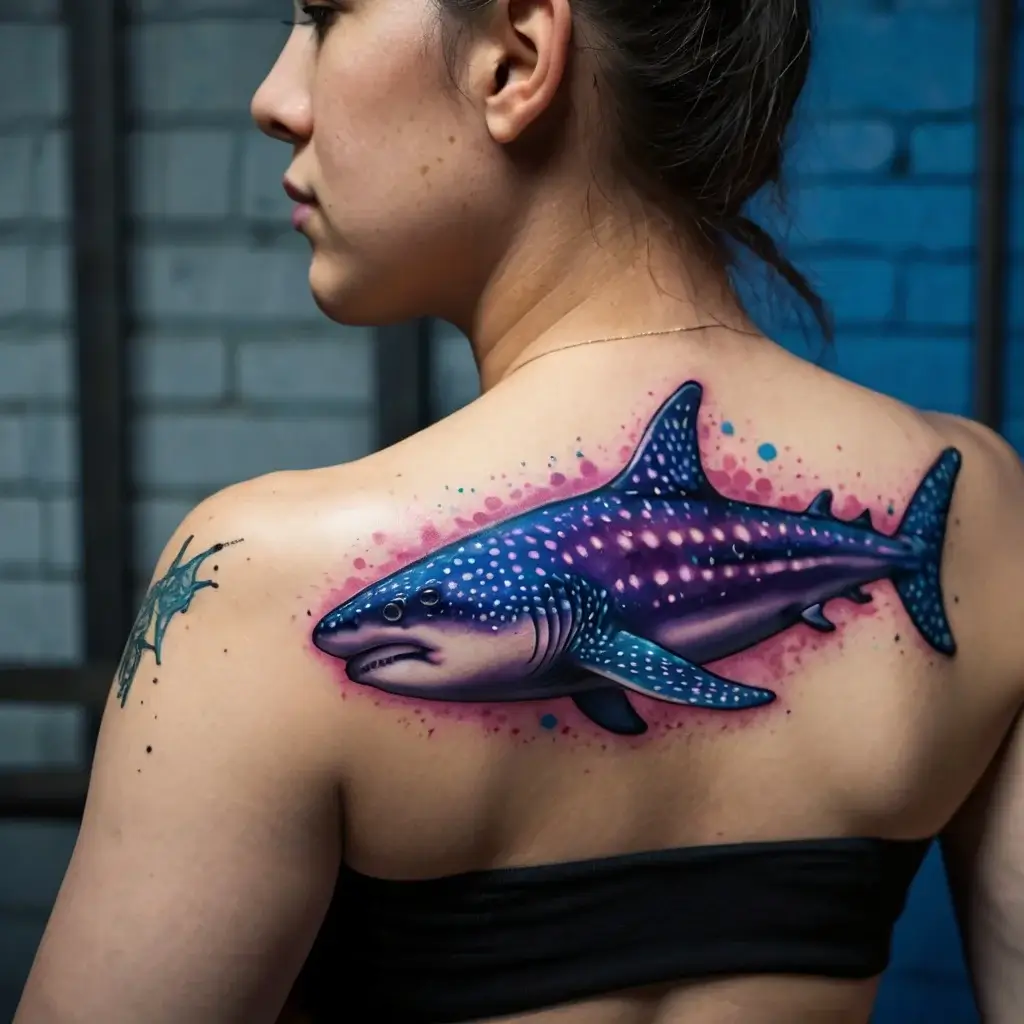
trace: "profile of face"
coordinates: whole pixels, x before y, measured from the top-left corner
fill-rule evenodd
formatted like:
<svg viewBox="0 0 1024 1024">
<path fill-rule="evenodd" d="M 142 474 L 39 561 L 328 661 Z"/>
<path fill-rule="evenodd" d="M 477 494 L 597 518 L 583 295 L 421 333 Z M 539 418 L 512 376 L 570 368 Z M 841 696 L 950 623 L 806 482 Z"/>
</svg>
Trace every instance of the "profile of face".
<svg viewBox="0 0 1024 1024">
<path fill-rule="evenodd" d="M 316 303 L 332 320 L 352 324 L 383 324 L 428 315 L 455 320 L 455 310 L 476 289 L 486 288 L 486 278 L 513 234 L 524 182 L 523 175 L 514 171 L 506 151 L 551 100 L 561 70 L 537 65 L 538 37 L 542 50 L 558 31 L 568 32 L 568 4 L 562 26 L 538 5 L 525 4 L 524 23 L 514 24 L 511 0 L 498 2 L 509 23 L 475 36 L 460 54 L 457 85 L 445 60 L 441 16 L 436 0 L 335 0 L 296 6 L 295 26 L 276 63 L 254 97 L 251 111 L 261 130 L 293 148 L 286 177 L 292 197 L 310 200 L 296 211 L 296 224 L 312 245 L 310 284 Z"/>
</svg>

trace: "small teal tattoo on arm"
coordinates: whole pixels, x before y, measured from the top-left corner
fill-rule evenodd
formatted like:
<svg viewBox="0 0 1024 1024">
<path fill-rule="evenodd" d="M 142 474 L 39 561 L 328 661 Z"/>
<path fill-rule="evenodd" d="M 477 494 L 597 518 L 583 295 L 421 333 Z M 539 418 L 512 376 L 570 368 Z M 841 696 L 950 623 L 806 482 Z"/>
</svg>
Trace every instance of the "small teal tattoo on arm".
<svg viewBox="0 0 1024 1024">
<path fill-rule="evenodd" d="M 205 588 L 218 588 L 219 584 L 212 580 L 198 580 L 197 576 L 204 562 L 213 555 L 230 546 L 241 543 L 241 539 L 225 543 L 218 543 L 182 564 L 182 559 L 194 537 L 189 535 L 164 575 L 152 584 L 147 593 L 134 623 L 116 673 L 118 686 L 117 695 L 121 708 L 125 705 L 144 653 L 148 650 L 153 651 L 157 665 L 162 664 L 162 642 L 169 624 L 175 614 L 187 612 L 196 593 Z"/>
</svg>

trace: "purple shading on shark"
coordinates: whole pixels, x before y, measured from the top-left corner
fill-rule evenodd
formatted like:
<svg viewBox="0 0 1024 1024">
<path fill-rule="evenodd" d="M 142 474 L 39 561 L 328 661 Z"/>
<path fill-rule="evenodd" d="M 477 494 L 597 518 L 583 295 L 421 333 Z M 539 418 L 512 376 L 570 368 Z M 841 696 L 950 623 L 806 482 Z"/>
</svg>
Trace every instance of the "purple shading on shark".
<svg viewBox="0 0 1024 1024">
<path fill-rule="evenodd" d="M 673 704 L 729 711 L 766 705 L 776 698 L 772 691 L 726 680 L 702 667 L 799 624 L 827 633 L 835 629 L 823 608 L 833 598 L 869 603 L 863 585 L 886 578 L 893 583 L 914 626 L 935 650 L 952 656 L 956 649 L 940 591 L 940 562 L 950 502 L 962 459 L 957 449 L 945 449 L 925 476 L 893 537 L 875 531 L 868 511 L 850 522 L 833 517 L 831 491 L 822 491 L 802 514 L 728 499 L 715 491 L 702 470 L 697 425 L 702 385 L 689 381 L 666 402 L 652 420 L 628 467 L 613 481 L 589 493 L 536 508 L 443 547 L 370 586 L 331 611 L 316 625 L 312 640 L 321 651 L 345 660 L 348 678 L 392 694 L 439 701 L 510 702 L 570 697 L 592 721 L 612 733 L 638 735 L 648 728 L 627 697 L 632 692 Z"/>
</svg>

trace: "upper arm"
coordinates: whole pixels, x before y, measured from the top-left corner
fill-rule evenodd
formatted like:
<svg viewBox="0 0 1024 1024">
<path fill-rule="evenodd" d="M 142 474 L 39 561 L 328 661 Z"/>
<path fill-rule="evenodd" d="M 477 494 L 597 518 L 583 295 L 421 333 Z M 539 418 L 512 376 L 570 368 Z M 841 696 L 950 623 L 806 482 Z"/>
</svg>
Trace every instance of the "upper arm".
<svg viewBox="0 0 1024 1024">
<path fill-rule="evenodd" d="M 954 900 L 963 931 L 965 949 L 983 1019 L 992 1024 L 1009 1024 L 1018 1020 L 1024 1001 L 1024 719 L 1019 719 L 984 778 L 943 835 L 942 846 Z"/>
<path fill-rule="evenodd" d="M 306 659 L 300 624 L 275 584 L 267 564 L 277 558 L 258 524 L 241 526 L 231 501 L 216 501 L 193 514 L 167 545 L 106 705 L 81 832 L 19 1009 L 18 1022 L 116 1023 L 274 1021 L 308 952 L 332 894 L 340 856 L 338 801 L 325 738 L 330 697 Z"/>
<path fill-rule="evenodd" d="M 1018 455 L 1001 437 L 979 425 L 958 420 L 958 429 L 969 435 L 965 447 L 971 453 L 964 470 L 973 476 L 961 513 L 972 525 L 972 539 L 958 556 L 975 585 L 970 604 L 972 662 L 971 678 L 978 687 L 994 687 L 1000 731 L 1013 721 L 994 760 L 942 836 L 944 858 L 983 1018 L 996 1024 L 1018 1020 L 1024 1000 L 1024 717 L 1019 713 L 1024 701 L 1024 598 L 1019 582 L 1024 565 L 1024 475 Z"/>
</svg>

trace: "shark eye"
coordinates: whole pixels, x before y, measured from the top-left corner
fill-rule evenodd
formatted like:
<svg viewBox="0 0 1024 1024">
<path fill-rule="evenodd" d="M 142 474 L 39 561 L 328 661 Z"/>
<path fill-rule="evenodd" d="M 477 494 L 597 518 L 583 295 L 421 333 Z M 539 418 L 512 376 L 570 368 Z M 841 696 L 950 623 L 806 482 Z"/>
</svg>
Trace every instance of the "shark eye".
<svg viewBox="0 0 1024 1024">
<path fill-rule="evenodd" d="M 390 623 L 396 623 L 400 621 L 404 614 L 404 602 L 400 600 L 390 602 L 383 607 L 382 614 L 384 619 Z"/>
<path fill-rule="evenodd" d="M 419 596 L 419 599 L 422 604 L 429 607 L 435 606 L 441 601 L 441 594 L 437 589 L 429 588 L 422 591 Z"/>
</svg>

